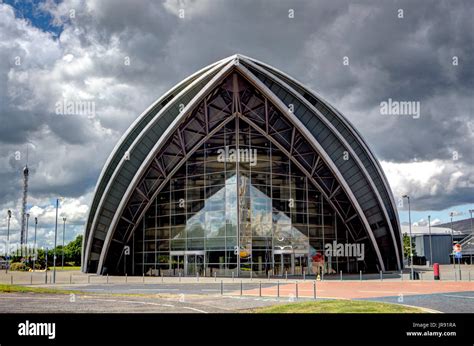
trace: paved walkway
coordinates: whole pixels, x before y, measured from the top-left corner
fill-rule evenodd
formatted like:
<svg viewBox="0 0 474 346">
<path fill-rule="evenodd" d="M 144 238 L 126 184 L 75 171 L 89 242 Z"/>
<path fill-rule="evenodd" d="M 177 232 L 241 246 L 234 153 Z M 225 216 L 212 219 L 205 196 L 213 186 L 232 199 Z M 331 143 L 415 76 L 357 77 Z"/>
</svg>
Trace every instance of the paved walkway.
<svg viewBox="0 0 474 346">
<path fill-rule="evenodd" d="M 316 282 L 316 295 L 318 299 L 348 299 L 384 301 L 419 306 L 446 312 L 467 312 L 474 313 L 474 281 L 413 281 L 390 278 L 382 280 L 327 280 L 323 281 L 286 279 L 276 279 L 206 278 L 183 278 L 101 277 L 61 272 L 58 276 L 57 285 L 44 284 L 44 273 L 13 273 L 14 282 L 32 287 L 50 287 L 77 290 L 85 293 L 78 295 L 77 301 L 71 303 L 68 296 L 56 295 L 10 294 L 0 295 L 0 312 L 39 312 L 43 311 L 84 312 L 139 312 L 229 312 L 247 308 L 292 302 L 298 299 L 314 299 L 314 286 Z M 132 294 L 138 293 L 146 296 L 126 297 L 108 296 L 113 293 Z M 11 273 L 0 275 L 0 279 L 10 283 Z M 242 297 L 240 290 L 242 284 Z"/>
<path fill-rule="evenodd" d="M 436 281 L 432 282 L 410 281 L 371 281 L 353 282 L 321 281 L 316 283 L 316 294 L 318 298 L 356 299 L 367 298 L 385 297 L 389 296 L 431 294 L 442 293 L 474 291 L 474 282 L 450 282 Z M 299 297 L 313 297 L 314 293 L 314 282 L 302 281 L 297 283 L 286 283 L 271 287 L 262 287 L 261 292 L 262 296 L 277 296 L 279 290 L 280 297 L 298 296 Z M 243 295 L 260 295 L 260 288 L 246 290 Z M 239 295 L 239 292 L 234 293 Z"/>
</svg>

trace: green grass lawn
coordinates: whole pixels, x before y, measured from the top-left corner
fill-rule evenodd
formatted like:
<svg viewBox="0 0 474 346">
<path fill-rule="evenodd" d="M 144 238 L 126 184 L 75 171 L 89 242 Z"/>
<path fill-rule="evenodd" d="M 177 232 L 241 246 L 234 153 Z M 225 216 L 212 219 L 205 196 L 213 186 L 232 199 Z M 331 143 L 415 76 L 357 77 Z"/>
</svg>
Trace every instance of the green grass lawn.
<svg viewBox="0 0 474 346">
<path fill-rule="evenodd" d="M 34 287 L 15 285 L 0 284 L 0 293 L 46 293 L 63 294 L 78 293 L 82 293 L 84 292 L 69 290 L 64 290 L 48 288 Z"/>
<path fill-rule="evenodd" d="M 305 302 L 277 305 L 249 310 L 254 313 L 423 313 L 421 309 L 394 304 L 365 301 L 341 300 L 326 300 L 328 301 L 310 302 Z"/>
</svg>

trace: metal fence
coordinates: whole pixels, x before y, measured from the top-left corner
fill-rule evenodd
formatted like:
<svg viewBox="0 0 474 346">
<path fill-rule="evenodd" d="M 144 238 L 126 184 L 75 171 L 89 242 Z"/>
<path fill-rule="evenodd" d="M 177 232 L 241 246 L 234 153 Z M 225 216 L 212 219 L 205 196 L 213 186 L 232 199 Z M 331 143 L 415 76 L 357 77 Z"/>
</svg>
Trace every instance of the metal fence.
<svg viewBox="0 0 474 346">
<path fill-rule="evenodd" d="M 7 272 L 2 271 L 0 274 L 0 284 L 7 284 L 31 285 L 52 284 L 70 285 L 79 284 L 94 284 L 145 283 L 174 283 L 213 282 L 234 283 L 239 282 L 242 278 L 232 277 L 201 277 L 198 275 L 192 277 L 186 276 L 116 276 L 75 273 L 69 273 L 66 271 L 56 271 L 55 281 L 53 271 L 43 272 Z M 386 281 L 401 281 L 410 280 L 411 272 L 385 273 L 381 272 L 378 274 L 371 273 L 367 274 L 360 272 L 359 275 L 355 274 L 344 274 L 342 271 L 335 275 L 323 275 L 318 278 L 311 276 L 293 277 L 286 275 L 280 277 L 258 278 L 244 278 L 244 282 L 271 282 L 273 286 L 277 282 L 302 281 L 300 282 L 315 281 L 364 281 L 369 280 Z M 440 281 L 469 281 L 474 280 L 474 272 L 470 269 L 453 270 L 440 273 Z M 426 281 L 434 281 L 433 272 L 415 271 L 415 280 Z"/>
</svg>

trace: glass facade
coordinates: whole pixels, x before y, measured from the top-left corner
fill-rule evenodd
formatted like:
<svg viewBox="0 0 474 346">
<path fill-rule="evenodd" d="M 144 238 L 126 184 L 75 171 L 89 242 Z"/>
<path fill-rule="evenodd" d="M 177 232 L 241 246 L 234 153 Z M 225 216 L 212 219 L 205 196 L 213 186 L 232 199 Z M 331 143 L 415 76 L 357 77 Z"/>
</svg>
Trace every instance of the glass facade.
<svg viewBox="0 0 474 346">
<path fill-rule="evenodd" d="M 376 272 L 403 268 L 401 236 L 393 202 L 377 162 L 348 123 L 328 106 L 302 87 L 292 85 L 292 90 L 277 80 L 270 70 L 263 70 L 242 60 L 243 65 L 235 64 L 208 76 L 190 85 L 186 92 L 171 96 L 149 111 L 154 120 L 145 126 L 145 122 L 138 122 L 120 145 L 127 149 L 127 156 L 115 151 L 99 182 L 86 226 L 82 269 L 86 272 L 138 275 L 214 275 L 257 276 L 295 274 Z"/>
<path fill-rule="evenodd" d="M 317 189 L 286 155 L 273 145 L 271 141 L 238 117 L 233 121 L 227 124 L 195 151 L 176 171 L 157 195 L 141 223 L 133 235 L 132 244 L 133 249 L 132 266 L 133 274 L 157 275 L 244 276 L 291 275 L 313 274 L 312 259 L 317 253 L 323 253 L 325 244 L 334 242 L 348 243 L 348 233 L 339 218 Z M 326 273 L 355 271 L 356 260 L 343 257 L 327 257 L 322 270 Z"/>
</svg>

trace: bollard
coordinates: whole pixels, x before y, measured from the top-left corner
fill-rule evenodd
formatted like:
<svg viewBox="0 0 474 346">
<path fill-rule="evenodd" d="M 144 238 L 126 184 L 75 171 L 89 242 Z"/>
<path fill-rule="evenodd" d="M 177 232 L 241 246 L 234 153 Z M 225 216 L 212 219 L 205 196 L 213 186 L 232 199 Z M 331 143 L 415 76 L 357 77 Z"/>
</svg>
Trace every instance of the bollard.
<svg viewBox="0 0 474 346">
<path fill-rule="evenodd" d="M 164 275 L 165 274 L 161 273 L 161 281 L 163 284 L 164 280 Z"/>
<path fill-rule="evenodd" d="M 196 275 L 196 279 L 198 283 L 199 281 L 199 274 L 197 271 Z"/>
<path fill-rule="evenodd" d="M 420 272 L 420 280 L 423 280 L 423 272 Z"/>
<path fill-rule="evenodd" d="M 262 295 L 262 284 L 260 280 L 259 285 L 259 297 L 263 296 Z"/>
<path fill-rule="evenodd" d="M 314 300 L 318 299 L 316 297 L 316 281 L 314 281 L 313 284 L 313 296 Z"/>
<path fill-rule="evenodd" d="M 109 274 L 107 274 L 107 285 L 109 282 Z"/>
<path fill-rule="evenodd" d="M 280 296 L 279 281 L 277 281 L 277 282 L 277 296 L 278 300 Z"/>
<path fill-rule="evenodd" d="M 234 272 L 232 272 L 232 280 L 234 283 Z"/>
<path fill-rule="evenodd" d="M 11 273 L 11 279 L 10 282 L 11 280 L 11 285 L 13 285 L 13 276 Z"/>
<path fill-rule="evenodd" d="M 125 274 L 125 282 L 126 284 L 128 280 L 128 276 L 126 272 Z"/>
<path fill-rule="evenodd" d="M 90 275 L 88 275 L 88 284 L 90 284 Z"/>
<path fill-rule="evenodd" d="M 298 282 L 296 282 L 295 285 L 295 296 L 297 300 L 298 298 Z"/>
<path fill-rule="evenodd" d="M 45 284 L 47 284 L 48 283 L 47 270 L 45 270 Z"/>
<path fill-rule="evenodd" d="M 285 270 L 285 279 L 288 280 L 287 270 L 286 272 Z"/>
<path fill-rule="evenodd" d="M 221 280 L 220 287 L 221 297 L 223 294 L 223 280 Z"/>
<path fill-rule="evenodd" d="M 179 275 L 179 282 L 181 282 L 181 273 L 180 271 L 178 277 Z"/>
<path fill-rule="evenodd" d="M 305 275 L 306 275 L 305 271 L 303 271 L 303 280 L 305 280 Z"/>
<path fill-rule="evenodd" d="M 250 271 L 250 280 L 252 281 L 253 276 L 253 272 L 251 269 Z"/>
<path fill-rule="evenodd" d="M 362 281 L 362 270 L 360 270 L 360 281 Z"/>
<path fill-rule="evenodd" d="M 383 281 L 383 274 L 381 270 L 380 273 L 380 281 Z"/>
<path fill-rule="evenodd" d="M 270 270 L 269 272 L 268 270 L 267 275 L 268 281 L 270 278 Z"/>
<path fill-rule="evenodd" d="M 214 272 L 215 283 L 217 280 L 217 274 L 218 273 Z"/>
<path fill-rule="evenodd" d="M 455 281 L 457 281 L 457 270 L 455 270 Z"/>
<path fill-rule="evenodd" d="M 72 274 L 70 274 L 70 278 L 69 283 L 72 284 Z"/>
<path fill-rule="evenodd" d="M 142 277 L 142 282 L 145 283 L 145 276 L 143 272 Z"/>
<path fill-rule="evenodd" d="M 321 281 L 324 281 L 324 270 L 322 270 Z"/>
<path fill-rule="evenodd" d="M 340 281 L 342 281 L 342 269 L 340 272 Z"/>
<path fill-rule="evenodd" d="M 31 273 L 30 280 L 30 285 L 34 284 L 33 283 L 33 276 Z"/>
<path fill-rule="evenodd" d="M 403 271 L 400 271 L 401 277 L 401 281 L 403 281 Z"/>
<path fill-rule="evenodd" d="M 243 294 L 243 282 L 241 279 L 240 286 L 240 296 L 244 295 Z"/>
</svg>

